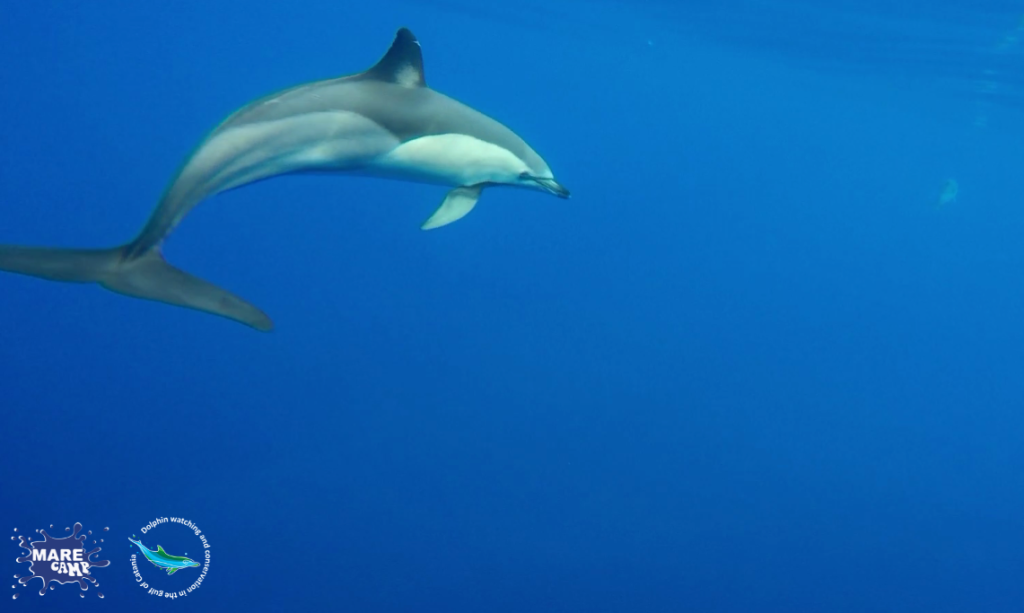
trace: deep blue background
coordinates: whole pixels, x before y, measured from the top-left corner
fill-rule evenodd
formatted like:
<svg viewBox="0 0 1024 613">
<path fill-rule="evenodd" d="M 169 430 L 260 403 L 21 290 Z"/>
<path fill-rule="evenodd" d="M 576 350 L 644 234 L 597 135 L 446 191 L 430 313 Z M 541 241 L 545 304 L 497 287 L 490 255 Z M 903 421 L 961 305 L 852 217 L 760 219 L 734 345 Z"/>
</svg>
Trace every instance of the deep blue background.
<svg viewBox="0 0 1024 613">
<path fill-rule="evenodd" d="M 443 188 L 346 177 L 286 177 L 225 194 L 196 209 L 166 245 L 169 261 L 249 298 L 273 317 L 278 328 L 267 336 L 219 318 L 78 286 L 0 276 L 0 526 L 28 531 L 54 525 L 109 526 L 99 600 L 68 585 L 39 598 L 37 581 L 3 611 L 283 610 L 392 611 L 1024 611 L 1024 273 L 1024 151 L 1022 7 L 1013 2 L 778 2 L 636 3 L 306 2 L 7 2 L 0 11 L 0 243 L 108 247 L 133 237 L 179 164 L 201 137 L 237 106 L 281 87 L 365 69 L 385 51 L 399 25 L 410 26 L 423 43 L 428 83 L 512 126 L 542 154 L 575 196 L 569 202 L 517 190 L 489 190 L 471 216 L 427 234 L 417 228 L 443 198 Z M 178 602 L 159 601 L 133 585 L 127 538 L 159 516 L 187 516 L 211 538 L 212 565 L 201 590 Z M 936 207 L 941 183 L 954 176 L 961 186 L 956 205 Z M 13 542 L 0 567 L 24 575 Z"/>
</svg>

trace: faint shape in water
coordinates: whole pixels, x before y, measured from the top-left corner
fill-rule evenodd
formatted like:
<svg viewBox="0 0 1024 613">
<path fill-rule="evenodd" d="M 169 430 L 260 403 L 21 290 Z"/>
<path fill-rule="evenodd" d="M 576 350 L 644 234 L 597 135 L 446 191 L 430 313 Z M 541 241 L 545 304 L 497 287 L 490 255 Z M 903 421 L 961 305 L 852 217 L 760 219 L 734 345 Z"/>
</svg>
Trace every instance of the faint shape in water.
<svg viewBox="0 0 1024 613">
<path fill-rule="evenodd" d="M 954 203 L 957 201 L 958 193 L 958 182 L 954 179 L 947 179 L 943 184 L 937 202 L 938 206 L 942 206 Z"/>
</svg>

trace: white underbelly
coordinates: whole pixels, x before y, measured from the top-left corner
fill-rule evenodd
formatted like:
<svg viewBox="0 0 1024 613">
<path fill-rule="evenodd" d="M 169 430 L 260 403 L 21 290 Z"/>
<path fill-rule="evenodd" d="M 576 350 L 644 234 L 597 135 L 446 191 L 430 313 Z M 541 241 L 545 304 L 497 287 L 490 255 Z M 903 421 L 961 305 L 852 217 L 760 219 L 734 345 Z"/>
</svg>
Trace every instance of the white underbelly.
<svg viewBox="0 0 1024 613">
<path fill-rule="evenodd" d="M 514 182 L 522 172 L 528 171 L 525 162 L 506 149 L 467 135 L 450 133 L 420 137 L 401 144 L 371 161 L 367 166 L 365 173 L 408 180 L 455 186 L 466 186 L 489 182 L 504 183 Z"/>
</svg>

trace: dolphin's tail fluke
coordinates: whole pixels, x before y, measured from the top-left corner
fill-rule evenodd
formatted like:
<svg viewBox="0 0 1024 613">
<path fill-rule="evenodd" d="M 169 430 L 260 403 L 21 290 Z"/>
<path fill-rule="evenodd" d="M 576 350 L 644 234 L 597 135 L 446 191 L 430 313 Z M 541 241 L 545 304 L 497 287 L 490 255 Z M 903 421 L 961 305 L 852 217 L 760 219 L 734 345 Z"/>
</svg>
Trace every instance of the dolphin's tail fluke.
<svg viewBox="0 0 1024 613">
<path fill-rule="evenodd" d="M 225 290 L 176 268 L 166 262 L 157 247 L 134 257 L 128 256 L 129 246 L 107 249 L 55 249 L 14 246 L 0 246 L 0 270 L 57 281 L 84 283 L 98 283 L 109 290 L 126 295 L 194 309 L 221 316 L 240 322 L 262 331 L 269 331 L 273 326 L 271 320 L 256 307 Z"/>
</svg>

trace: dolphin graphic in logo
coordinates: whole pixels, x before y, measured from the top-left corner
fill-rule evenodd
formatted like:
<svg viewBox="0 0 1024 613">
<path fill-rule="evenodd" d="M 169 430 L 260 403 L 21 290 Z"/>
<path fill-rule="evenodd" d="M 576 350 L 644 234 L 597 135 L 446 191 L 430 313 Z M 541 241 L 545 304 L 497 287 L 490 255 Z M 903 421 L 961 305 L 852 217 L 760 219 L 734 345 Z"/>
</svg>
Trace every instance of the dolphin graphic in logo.
<svg viewBox="0 0 1024 613">
<path fill-rule="evenodd" d="M 166 553 L 160 544 L 156 551 L 151 550 L 144 546 L 141 542 L 128 538 L 131 542 L 139 547 L 146 559 L 159 568 L 166 570 L 168 575 L 172 575 L 180 569 L 190 567 L 200 567 L 199 563 L 194 561 L 189 558 L 180 556 L 174 556 Z"/>
</svg>

